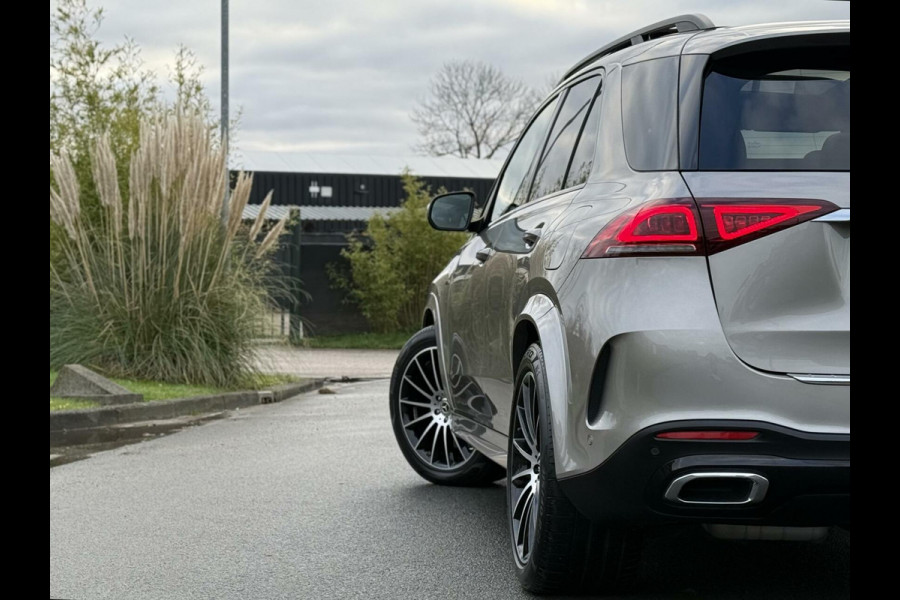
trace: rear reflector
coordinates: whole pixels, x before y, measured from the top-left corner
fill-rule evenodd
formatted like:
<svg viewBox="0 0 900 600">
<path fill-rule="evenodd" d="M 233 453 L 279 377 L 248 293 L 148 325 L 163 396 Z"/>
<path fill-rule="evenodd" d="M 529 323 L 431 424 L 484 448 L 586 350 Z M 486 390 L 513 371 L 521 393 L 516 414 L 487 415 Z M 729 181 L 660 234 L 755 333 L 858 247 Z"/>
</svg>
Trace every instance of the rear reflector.
<svg viewBox="0 0 900 600">
<path fill-rule="evenodd" d="M 737 440 L 748 440 L 756 438 L 759 434 L 757 431 L 726 431 L 703 430 L 699 431 L 680 431 L 664 432 L 656 435 L 656 439 L 685 440 L 726 440 L 730 441 Z"/>
</svg>

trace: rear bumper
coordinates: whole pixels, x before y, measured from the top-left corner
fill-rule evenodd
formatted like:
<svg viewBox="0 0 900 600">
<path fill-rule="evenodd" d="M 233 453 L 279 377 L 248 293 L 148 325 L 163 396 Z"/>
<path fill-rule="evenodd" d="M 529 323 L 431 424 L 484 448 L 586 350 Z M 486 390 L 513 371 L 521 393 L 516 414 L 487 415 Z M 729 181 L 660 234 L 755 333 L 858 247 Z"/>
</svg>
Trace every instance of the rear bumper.
<svg viewBox="0 0 900 600">
<path fill-rule="evenodd" d="M 585 516 L 598 521 L 661 522 L 680 521 L 758 525 L 807 526 L 837 525 L 850 526 L 850 436 L 842 434 L 811 434 L 761 422 L 700 420 L 666 422 L 637 432 L 599 467 L 585 473 L 559 480 L 562 490 Z M 724 482 L 739 481 L 733 491 L 740 494 L 743 485 L 751 480 L 763 482 L 763 493 L 753 490 L 757 497 L 743 504 L 715 504 L 700 487 L 678 489 L 689 474 L 700 474 L 696 481 Z M 658 434 L 664 431 L 696 429 L 740 429 L 760 432 L 756 439 L 744 441 L 693 441 L 656 439 Z M 729 502 L 737 499 L 727 496 L 715 497 Z"/>
</svg>

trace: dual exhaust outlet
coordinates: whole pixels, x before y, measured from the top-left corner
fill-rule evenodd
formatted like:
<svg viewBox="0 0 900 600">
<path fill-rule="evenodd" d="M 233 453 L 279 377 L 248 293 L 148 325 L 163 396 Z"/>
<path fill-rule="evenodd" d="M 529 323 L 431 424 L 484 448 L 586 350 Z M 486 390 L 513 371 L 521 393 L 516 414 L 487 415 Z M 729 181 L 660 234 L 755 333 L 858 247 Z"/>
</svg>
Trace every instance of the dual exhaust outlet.
<svg viewBox="0 0 900 600">
<path fill-rule="evenodd" d="M 698 506 L 731 506 L 752 505 L 763 500 L 768 490 L 769 482 L 767 478 L 756 473 L 740 472 L 694 472 L 677 477 L 671 482 L 664 495 L 665 499 L 678 504 Z"/>
</svg>

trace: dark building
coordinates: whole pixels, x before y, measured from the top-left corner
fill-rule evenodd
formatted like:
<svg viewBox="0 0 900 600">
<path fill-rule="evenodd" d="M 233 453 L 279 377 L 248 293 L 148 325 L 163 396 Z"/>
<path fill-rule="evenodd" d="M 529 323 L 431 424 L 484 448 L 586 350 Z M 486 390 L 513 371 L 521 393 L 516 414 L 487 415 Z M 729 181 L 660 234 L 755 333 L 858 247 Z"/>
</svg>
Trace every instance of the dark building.
<svg viewBox="0 0 900 600">
<path fill-rule="evenodd" d="M 334 288 L 327 271 L 328 263 L 341 264 L 340 250 L 347 245 L 346 234 L 365 229 L 367 220 L 376 212 L 388 213 L 405 199 L 400 174 L 405 169 L 423 180 L 434 192 L 442 187 L 448 190 L 471 189 L 480 198 L 486 198 L 503 161 L 455 158 L 337 155 L 279 152 L 243 151 L 233 167 L 255 174 L 250 204 L 245 211 L 245 218 L 255 218 L 260 204 L 269 191 L 273 191 L 271 218 L 280 218 L 286 210 L 297 208 L 300 214 L 300 285 L 311 297 L 303 302 L 301 308 L 306 334 L 323 335 L 368 330 L 368 324 L 355 306 L 346 302 L 345 293 Z"/>
</svg>

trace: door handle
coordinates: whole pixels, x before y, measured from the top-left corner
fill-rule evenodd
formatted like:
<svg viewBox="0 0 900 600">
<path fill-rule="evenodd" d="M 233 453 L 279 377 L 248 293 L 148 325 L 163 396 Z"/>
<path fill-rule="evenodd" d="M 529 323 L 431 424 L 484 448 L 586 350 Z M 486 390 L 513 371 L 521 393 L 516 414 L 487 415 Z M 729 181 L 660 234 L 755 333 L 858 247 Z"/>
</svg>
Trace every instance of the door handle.
<svg viewBox="0 0 900 600">
<path fill-rule="evenodd" d="M 489 247 L 486 247 L 476 252 L 475 257 L 480 263 L 486 262 L 494 253 L 493 249 Z"/>
<path fill-rule="evenodd" d="M 522 237 L 526 244 L 530 248 L 537 242 L 541 235 L 541 229 L 534 229 L 527 231 L 523 232 Z"/>
</svg>

